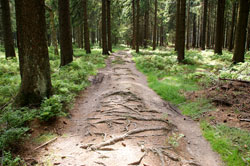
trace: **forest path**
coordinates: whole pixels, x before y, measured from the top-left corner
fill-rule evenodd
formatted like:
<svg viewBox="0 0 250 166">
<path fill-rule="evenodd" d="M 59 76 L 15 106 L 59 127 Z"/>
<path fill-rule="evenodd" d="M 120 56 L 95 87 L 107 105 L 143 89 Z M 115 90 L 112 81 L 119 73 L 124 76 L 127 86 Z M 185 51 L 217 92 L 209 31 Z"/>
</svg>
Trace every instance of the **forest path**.
<svg viewBox="0 0 250 166">
<path fill-rule="evenodd" d="M 164 101 L 152 90 L 147 85 L 147 80 L 145 76 L 136 69 L 135 64 L 132 60 L 132 56 L 129 51 L 119 51 L 110 55 L 107 61 L 107 67 L 101 70 L 96 76 L 92 78 L 92 86 L 85 91 L 82 96 L 78 98 L 74 108 L 71 112 L 72 116 L 63 131 L 63 135 L 59 137 L 56 141 L 38 150 L 33 157 L 40 163 L 37 165 L 57 165 L 66 166 L 70 165 L 77 166 L 126 166 L 130 165 L 149 166 L 193 166 L 197 165 L 208 166 L 217 166 L 222 165 L 218 155 L 211 150 L 210 145 L 203 137 L 198 124 L 176 112 L 169 104 Z M 179 139 L 182 135 L 186 135 L 183 138 Z M 176 148 L 174 144 L 179 144 Z"/>
</svg>

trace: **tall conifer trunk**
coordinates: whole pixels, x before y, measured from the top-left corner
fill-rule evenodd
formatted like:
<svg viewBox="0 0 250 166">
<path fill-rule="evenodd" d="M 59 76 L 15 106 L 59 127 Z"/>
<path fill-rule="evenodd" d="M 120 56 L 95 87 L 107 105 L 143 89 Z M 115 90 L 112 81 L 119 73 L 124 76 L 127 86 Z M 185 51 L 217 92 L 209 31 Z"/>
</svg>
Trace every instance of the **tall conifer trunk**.
<svg viewBox="0 0 250 166">
<path fill-rule="evenodd" d="M 1 0 L 2 14 L 2 21 L 4 41 L 5 53 L 6 58 L 11 57 L 15 57 L 14 42 L 11 26 L 10 8 L 9 4 L 9 0 Z"/>
<path fill-rule="evenodd" d="M 136 6 L 137 10 L 136 19 L 136 53 L 139 53 L 140 39 L 140 0 L 136 0 Z"/>
<path fill-rule="evenodd" d="M 70 13 L 69 4 L 69 0 L 58 0 L 59 16 L 59 23 L 60 41 L 60 46 L 61 62 L 60 66 L 64 66 L 72 62 L 73 60 L 73 56 L 72 39 L 72 35 L 70 19 Z"/>
<path fill-rule="evenodd" d="M 16 99 L 16 104 L 19 106 L 25 106 L 30 105 L 32 106 L 40 104 L 44 97 L 49 97 L 51 94 L 51 87 L 50 68 L 48 50 L 46 36 L 45 6 L 44 1 L 30 0 L 15 0 L 16 12 L 17 33 L 18 37 L 18 45 L 19 59 L 21 79 L 21 86 L 18 95 Z"/>
<path fill-rule="evenodd" d="M 233 59 L 234 63 L 243 62 L 244 62 L 245 47 L 246 39 L 246 31 L 248 23 L 249 7 L 249 1 L 245 0 L 239 0 L 239 5 L 238 18 L 236 31 L 235 42 L 235 46 Z"/>
<path fill-rule="evenodd" d="M 232 22 L 230 32 L 229 47 L 229 51 L 232 51 L 234 43 L 234 39 L 233 41 L 234 37 L 235 23 L 236 9 L 237 3 L 235 3 L 237 2 L 233 3 L 233 7 L 232 18 Z"/>
<path fill-rule="evenodd" d="M 155 0 L 155 4 L 154 19 L 154 25 L 153 40 L 153 50 L 157 49 L 156 48 L 156 44 L 157 40 L 156 42 L 157 38 L 157 9 L 158 3 L 157 5 L 157 0 Z"/>
<path fill-rule="evenodd" d="M 108 39 L 108 51 L 112 52 L 112 42 L 111 27 L 111 0 L 107 0 L 107 25 Z"/>
<path fill-rule="evenodd" d="M 102 0 L 102 43 L 103 53 L 104 55 L 108 55 L 110 53 L 108 53 L 107 38 L 107 0 Z"/>
<path fill-rule="evenodd" d="M 88 0 L 83 0 L 83 12 L 84 28 L 84 46 L 87 54 L 91 53 L 90 44 L 89 33 L 88 18 L 88 9 L 87 4 L 88 6 Z"/>
<path fill-rule="evenodd" d="M 180 8 L 180 12 L 179 21 L 180 21 L 179 25 L 180 25 L 179 29 L 179 33 L 178 38 L 179 36 L 178 43 L 179 41 L 178 47 L 178 51 L 177 49 L 178 55 L 178 62 L 181 63 L 184 61 L 185 57 L 185 29 L 186 31 L 185 25 L 186 9 L 186 0 L 181 0 Z"/>
<path fill-rule="evenodd" d="M 204 0 L 203 5 L 203 23 L 202 28 L 201 43 L 201 49 L 204 50 L 205 50 L 206 39 L 206 35 L 207 21 L 207 8 L 208 0 Z"/>
</svg>

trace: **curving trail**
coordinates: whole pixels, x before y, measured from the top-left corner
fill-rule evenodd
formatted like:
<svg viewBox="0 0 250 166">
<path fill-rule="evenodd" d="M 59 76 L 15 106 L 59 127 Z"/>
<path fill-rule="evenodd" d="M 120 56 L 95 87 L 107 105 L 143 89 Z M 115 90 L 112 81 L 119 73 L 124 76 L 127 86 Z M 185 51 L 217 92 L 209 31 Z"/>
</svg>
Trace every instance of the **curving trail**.
<svg viewBox="0 0 250 166">
<path fill-rule="evenodd" d="M 54 142 L 50 144 L 45 148 L 41 148 L 39 152 L 30 155 L 40 163 L 37 165 L 86 166 L 126 166 L 130 165 L 149 166 L 194 166 L 198 165 L 205 166 L 218 166 L 222 165 L 218 155 L 212 151 L 208 142 L 203 138 L 198 124 L 176 112 L 169 104 L 164 101 L 152 90 L 147 85 L 146 77 L 137 71 L 131 55 L 129 51 L 120 51 L 109 56 L 107 63 L 107 67 L 101 70 L 98 75 L 92 78 L 92 86 L 85 91 L 82 96 L 78 98 L 74 108 L 71 112 L 72 116 L 65 128 L 62 135 Z M 179 139 L 177 137 L 182 135 L 183 133 L 184 137 Z M 175 147 L 176 142 L 180 145 Z"/>
</svg>

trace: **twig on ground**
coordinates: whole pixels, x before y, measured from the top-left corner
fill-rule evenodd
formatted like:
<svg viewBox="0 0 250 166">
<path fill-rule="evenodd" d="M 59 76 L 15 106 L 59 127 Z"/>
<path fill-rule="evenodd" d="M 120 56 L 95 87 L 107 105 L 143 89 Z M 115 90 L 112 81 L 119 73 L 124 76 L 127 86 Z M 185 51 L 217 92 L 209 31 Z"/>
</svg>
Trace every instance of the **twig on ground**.
<svg viewBox="0 0 250 166">
<path fill-rule="evenodd" d="M 240 121 L 246 122 L 250 122 L 250 119 L 240 119 Z"/>
<path fill-rule="evenodd" d="M 36 150 L 45 146 L 57 140 L 57 137 L 55 137 L 55 138 L 39 146 L 34 149 L 35 150 Z"/>
</svg>

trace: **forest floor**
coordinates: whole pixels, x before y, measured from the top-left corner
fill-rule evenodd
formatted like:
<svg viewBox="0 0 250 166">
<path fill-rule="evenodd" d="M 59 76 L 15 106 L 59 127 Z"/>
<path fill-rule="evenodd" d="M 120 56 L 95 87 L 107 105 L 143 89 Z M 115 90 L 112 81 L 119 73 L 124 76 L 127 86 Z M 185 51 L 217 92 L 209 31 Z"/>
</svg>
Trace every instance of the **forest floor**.
<svg viewBox="0 0 250 166">
<path fill-rule="evenodd" d="M 148 87 L 147 78 L 137 70 L 130 51 L 120 51 L 109 56 L 107 60 L 107 64 L 106 68 L 100 70 L 99 73 L 91 78 L 92 85 L 84 91 L 81 94 L 76 100 L 75 106 L 70 112 L 71 117 L 69 119 L 63 118 L 48 129 L 45 126 L 44 130 L 49 130 L 53 129 L 55 134 L 50 136 L 52 141 L 47 145 L 36 148 L 37 145 L 27 143 L 25 158 L 28 163 L 47 166 L 53 165 L 96 166 L 118 166 L 137 165 L 144 166 L 187 165 L 217 166 L 223 165 L 217 153 L 213 152 L 208 142 L 203 138 L 199 123 L 194 121 L 190 118 L 184 116 L 174 107 L 165 101 L 152 90 Z"/>
</svg>

